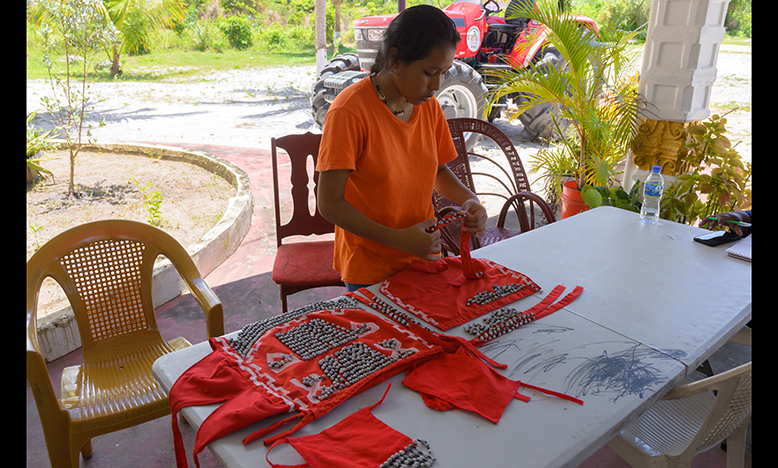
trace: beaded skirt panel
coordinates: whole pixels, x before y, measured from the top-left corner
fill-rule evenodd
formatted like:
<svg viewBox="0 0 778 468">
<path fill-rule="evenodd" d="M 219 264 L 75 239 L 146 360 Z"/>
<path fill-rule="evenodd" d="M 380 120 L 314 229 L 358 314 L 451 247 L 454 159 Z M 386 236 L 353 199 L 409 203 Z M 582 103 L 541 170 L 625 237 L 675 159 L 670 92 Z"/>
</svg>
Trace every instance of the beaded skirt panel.
<svg viewBox="0 0 778 468">
<path fill-rule="evenodd" d="M 297 412 L 294 416 L 258 431 L 244 439 L 244 444 L 263 437 L 289 421 L 300 420 L 293 428 L 263 440 L 266 445 L 287 436 L 312 420 L 320 417 L 345 400 L 424 360 L 443 351 L 442 347 L 383 315 L 377 315 L 355 306 L 359 303 L 352 298 L 347 297 L 312 305 L 247 325 L 234 338 L 216 337 L 209 341 L 214 352 L 190 368 L 179 378 L 170 390 L 171 407 L 177 461 L 180 467 L 186 466 L 186 457 L 180 437 L 176 414 L 185 406 L 222 403 L 201 425 L 196 436 L 195 457 L 210 442 L 267 417 L 285 412 Z"/>
</svg>

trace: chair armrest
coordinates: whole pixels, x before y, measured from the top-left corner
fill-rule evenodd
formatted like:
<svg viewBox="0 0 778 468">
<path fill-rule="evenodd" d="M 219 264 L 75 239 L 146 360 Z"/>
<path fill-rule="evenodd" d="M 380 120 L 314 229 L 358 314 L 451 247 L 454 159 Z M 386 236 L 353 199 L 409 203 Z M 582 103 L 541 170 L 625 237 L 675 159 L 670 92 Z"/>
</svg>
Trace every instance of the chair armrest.
<svg viewBox="0 0 778 468">
<path fill-rule="evenodd" d="M 41 419 L 45 418 L 50 419 L 67 418 L 67 414 L 62 408 L 56 393 L 43 355 L 40 353 L 34 321 L 30 329 L 31 322 L 30 316 L 28 313 L 27 325 L 26 348 L 26 373 Z"/>
<path fill-rule="evenodd" d="M 674 388 L 663 397 L 662 400 L 670 400 L 687 398 L 709 391 L 722 389 L 720 384 L 732 378 L 734 374 L 746 373 L 751 371 L 751 362 L 701 380 L 681 385 Z"/>
<path fill-rule="evenodd" d="M 223 312 L 223 307 L 219 298 L 200 276 L 191 282 L 187 281 L 190 291 L 197 302 L 204 311 L 206 316 L 206 321 L 209 338 L 224 335 Z"/>
<path fill-rule="evenodd" d="M 183 248 L 179 246 L 173 246 L 168 254 L 175 253 L 174 255 L 166 255 L 176 269 L 192 295 L 205 314 L 208 336 L 209 338 L 224 335 L 223 314 L 223 309 L 221 301 L 208 284 L 203 279 L 193 260 Z"/>
</svg>

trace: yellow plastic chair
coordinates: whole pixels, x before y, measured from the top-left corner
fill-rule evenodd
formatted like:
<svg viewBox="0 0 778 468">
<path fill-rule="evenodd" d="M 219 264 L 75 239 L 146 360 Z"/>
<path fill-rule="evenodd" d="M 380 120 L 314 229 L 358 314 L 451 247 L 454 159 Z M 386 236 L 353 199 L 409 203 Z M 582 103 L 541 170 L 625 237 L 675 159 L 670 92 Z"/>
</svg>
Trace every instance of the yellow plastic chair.
<svg viewBox="0 0 778 468">
<path fill-rule="evenodd" d="M 662 399 L 650 407 L 637 419 L 630 424 L 606 445 L 633 467 L 690 467 L 694 456 L 727 441 L 727 468 L 744 467 L 746 438 L 752 407 L 751 400 L 752 374 L 750 362 L 741 366 L 695 382 L 686 383 L 673 389 Z"/>
<path fill-rule="evenodd" d="M 155 260 L 160 254 L 170 260 L 205 313 L 209 338 L 223 334 L 223 313 L 221 301 L 204 281 L 186 250 L 170 235 L 150 225 L 128 220 L 106 220 L 81 225 L 60 234 L 41 247 L 27 263 L 27 375 L 37 406 L 52 467 L 79 467 L 79 451 L 85 459 L 92 455 L 91 438 L 126 428 L 170 414 L 168 398 L 150 371 L 157 357 L 191 345 L 184 337 L 165 342 L 158 331 L 152 300 L 152 277 Z M 38 343 L 37 328 L 37 304 L 40 285 L 47 276 L 56 280 L 64 291 L 74 311 L 83 349 L 83 365 L 63 369 L 60 393 L 57 397 Z"/>
</svg>

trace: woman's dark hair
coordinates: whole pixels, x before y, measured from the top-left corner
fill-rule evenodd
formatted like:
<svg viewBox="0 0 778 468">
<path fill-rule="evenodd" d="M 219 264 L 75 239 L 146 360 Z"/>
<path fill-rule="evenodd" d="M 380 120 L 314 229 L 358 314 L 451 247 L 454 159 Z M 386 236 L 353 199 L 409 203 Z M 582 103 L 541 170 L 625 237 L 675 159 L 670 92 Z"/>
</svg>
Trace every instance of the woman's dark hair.
<svg viewBox="0 0 778 468">
<path fill-rule="evenodd" d="M 406 9 L 402 12 L 390 23 L 383 36 L 381 46 L 376 56 L 375 62 L 371 68 L 371 72 L 376 73 L 393 64 L 389 62 L 389 50 L 394 47 L 398 50 L 395 61 L 411 62 L 425 58 L 437 47 L 446 46 L 456 46 L 461 40 L 461 36 L 451 19 L 441 9 L 428 5 L 417 5 Z"/>
</svg>

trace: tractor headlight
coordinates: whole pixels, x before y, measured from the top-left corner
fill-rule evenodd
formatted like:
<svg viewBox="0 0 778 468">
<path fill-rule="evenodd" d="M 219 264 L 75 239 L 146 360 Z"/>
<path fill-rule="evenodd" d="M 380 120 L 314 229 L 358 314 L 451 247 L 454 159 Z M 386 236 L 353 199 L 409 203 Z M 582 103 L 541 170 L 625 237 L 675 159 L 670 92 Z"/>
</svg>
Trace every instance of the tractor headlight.
<svg viewBox="0 0 778 468">
<path fill-rule="evenodd" d="M 384 31 L 383 29 L 368 29 L 367 32 L 367 37 L 368 41 L 372 42 L 376 42 L 381 41 Z"/>
<path fill-rule="evenodd" d="M 363 30 L 361 29 L 354 28 L 353 31 L 354 31 L 355 39 L 356 42 L 361 42 L 365 40 L 363 34 Z"/>
</svg>

